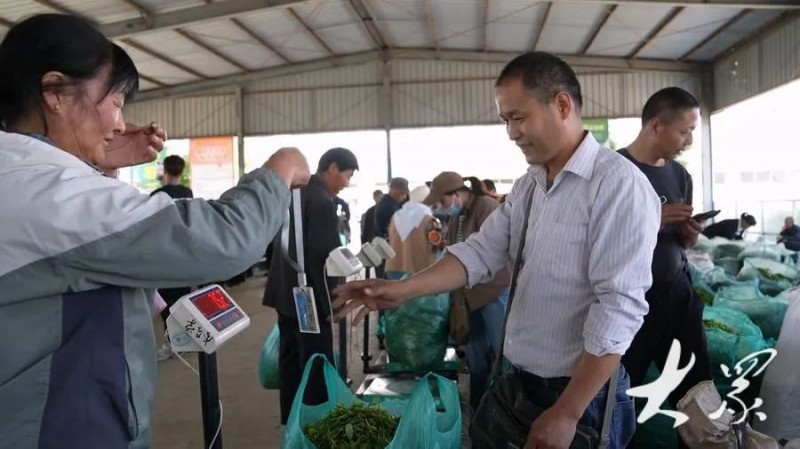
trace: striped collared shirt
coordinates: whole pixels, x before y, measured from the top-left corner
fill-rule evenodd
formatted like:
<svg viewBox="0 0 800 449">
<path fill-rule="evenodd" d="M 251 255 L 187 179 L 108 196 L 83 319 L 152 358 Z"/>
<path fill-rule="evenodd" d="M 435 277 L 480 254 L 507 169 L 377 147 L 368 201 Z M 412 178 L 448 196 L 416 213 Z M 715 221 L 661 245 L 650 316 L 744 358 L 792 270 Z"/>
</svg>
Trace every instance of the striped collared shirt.
<svg viewBox="0 0 800 449">
<path fill-rule="evenodd" d="M 506 200 L 466 242 L 447 248 L 467 269 L 469 286 L 485 282 L 516 257 L 530 189 L 535 187 L 519 279 L 506 333 L 506 357 L 517 367 L 543 377 L 571 377 L 583 352 L 597 356 L 625 353 L 649 310 L 644 294 L 652 284 L 651 263 L 660 223 L 660 201 L 646 177 L 624 157 L 599 145 L 589 132 L 548 190 L 545 166 L 534 165 L 515 184 Z"/>
</svg>

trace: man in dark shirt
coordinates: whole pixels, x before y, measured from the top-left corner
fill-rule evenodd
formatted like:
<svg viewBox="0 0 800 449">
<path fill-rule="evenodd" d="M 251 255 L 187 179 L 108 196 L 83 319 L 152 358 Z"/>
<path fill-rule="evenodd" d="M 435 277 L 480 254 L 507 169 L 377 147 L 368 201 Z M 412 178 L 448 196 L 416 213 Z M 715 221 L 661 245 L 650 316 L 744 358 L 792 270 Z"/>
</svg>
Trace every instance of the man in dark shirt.
<svg viewBox="0 0 800 449">
<path fill-rule="evenodd" d="M 376 206 L 375 218 L 376 232 L 376 236 L 388 239 L 388 230 L 392 217 L 397 210 L 399 210 L 408 197 L 409 191 L 408 181 L 403 178 L 393 178 L 390 182 L 388 194 L 383 196 Z"/>
<path fill-rule="evenodd" d="M 646 175 L 662 202 L 662 225 L 654 252 L 652 268 L 653 283 L 646 295 L 649 307 L 644 323 L 622 361 L 630 375 L 632 388 L 641 385 L 652 361 L 662 373 L 673 339 L 677 339 L 681 345 L 680 368 L 687 366 L 692 354 L 696 357 L 695 363 L 682 382 L 668 397 L 673 407 L 694 386 L 703 381 L 712 379 L 710 364 L 702 321 L 703 304 L 692 288 L 685 249 L 695 243 L 705 224 L 692 219 L 692 179 L 688 172 L 674 160 L 692 141 L 692 134 L 699 119 L 699 102 L 690 94 L 676 86 L 656 92 L 645 104 L 642 115 L 642 128 L 638 137 L 629 147 L 618 152 L 630 160 Z M 688 447 L 681 441 L 681 447 Z"/>
<path fill-rule="evenodd" d="M 786 217 L 785 219 L 784 226 L 780 232 L 776 243 L 784 243 L 784 245 L 787 249 L 796 251 L 800 250 L 800 227 L 794 224 L 794 217 Z"/>
<path fill-rule="evenodd" d="M 361 241 L 362 245 L 371 242 L 376 235 L 375 216 L 375 212 L 376 206 L 380 201 L 383 196 L 383 192 L 380 190 L 375 190 L 373 193 L 373 199 L 376 204 L 372 206 L 362 215 L 361 222 Z"/>
<path fill-rule="evenodd" d="M 193 198 L 193 190 L 180 184 L 181 178 L 185 169 L 186 164 L 184 159 L 176 155 L 172 155 L 165 158 L 163 164 L 164 172 L 162 180 L 163 186 L 151 193 L 151 196 L 162 192 L 174 199 Z M 166 329 L 166 320 L 169 315 L 169 308 L 177 302 L 181 297 L 191 293 L 191 287 L 175 288 L 159 289 L 158 292 L 167 305 L 160 313 Z M 159 361 L 174 357 L 175 355 L 167 341 L 158 351 L 157 357 Z"/>
<path fill-rule="evenodd" d="M 338 285 L 338 279 L 328 277 L 326 282 L 324 271 L 326 261 L 330 252 L 341 245 L 339 238 L 339 218 L 336 213 L 334 198 L 340 191 L 348 186 L 354 171 L 359 169 L 355 154 L 344 148 L 335 148 L 328 151 L 321 157 L 316 174 L 312 176 L 308 185 L 301 190 L 304 264 L 308 287 L 313 290 L 320 329 L 318 334 L 300 332 L 292 289 L 298 286 L 298 274 L 283 254 L 280 233 L 273 242 L 274 249 L 263 300 L 263 305 L 277 309 L 280 335 L 280 349 L 279 358 L 281 423 L 286 423 L 307 362 L 316 353 L 324 354 L 333 364 L 333 344 L 332 327 L 327 318 L 330 314 L 328 293 Z M 311 405 L 320 404 L 328 399 L 321 366 L 317 365 L 311 374 L 307 388 L 304 403 Z M 296 261 L 292 205 L 290 209 L 289 254 L 292 260 Z"/>
</svg>

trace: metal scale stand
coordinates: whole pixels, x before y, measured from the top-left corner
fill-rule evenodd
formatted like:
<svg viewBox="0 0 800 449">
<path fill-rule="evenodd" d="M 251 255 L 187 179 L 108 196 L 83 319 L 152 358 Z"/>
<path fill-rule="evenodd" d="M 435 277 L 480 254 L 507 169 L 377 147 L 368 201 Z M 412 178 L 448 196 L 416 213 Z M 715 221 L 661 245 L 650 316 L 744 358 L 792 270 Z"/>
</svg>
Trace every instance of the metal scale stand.
<svg viewBox="0 0 800 449">
<path fill-rule="evenodd" d="M 418 372 L 412 371 L 398 363 L 393 363 L 385 349 L 378 354 L 375 365 L 369 363 L 374 360 L 369 348 L 370 338 L 370 318 L 368 314 L 364 319 L 363 338 L 363 348 L 361 356 L 363 367 L 364 380 L 356 392 L 358 398 L 367 402 L 376 403 L 381 402 L 386 399 L 400 399 L 410 397 L 420 380 L 428 372 Z M 448 347 L 442 368 L 433 372 L 439 375 L 457 383 L 461 363 L 454 347 Z M 437 386 L 434 381 L 431 385 L 438 411 L 444 411 L 443 407 L 440 403 Z M 374 268 L 367 267 L 366 272 L 366 278 L 368 279 L 375 274 Z"/>
</svg>

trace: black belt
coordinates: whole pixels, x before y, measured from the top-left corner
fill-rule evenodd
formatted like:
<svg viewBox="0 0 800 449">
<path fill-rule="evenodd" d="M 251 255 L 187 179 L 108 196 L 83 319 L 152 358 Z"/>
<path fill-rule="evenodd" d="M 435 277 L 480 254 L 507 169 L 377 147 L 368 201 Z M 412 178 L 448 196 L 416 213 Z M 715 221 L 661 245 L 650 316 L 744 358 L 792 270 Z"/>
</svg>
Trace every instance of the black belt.
<svg viewBox="0 0 800 449">
<path fill-rule="evenodd" d="M 524 385 L 543 386 L 549 389 L 562 392 L 566 389 L 571 379 L 570 377 L 564 377 L 544 378 L 534 374 L 525 371 L 515 366 L 512 366 L 513 371 L 520 379 Z"/>
</svg>

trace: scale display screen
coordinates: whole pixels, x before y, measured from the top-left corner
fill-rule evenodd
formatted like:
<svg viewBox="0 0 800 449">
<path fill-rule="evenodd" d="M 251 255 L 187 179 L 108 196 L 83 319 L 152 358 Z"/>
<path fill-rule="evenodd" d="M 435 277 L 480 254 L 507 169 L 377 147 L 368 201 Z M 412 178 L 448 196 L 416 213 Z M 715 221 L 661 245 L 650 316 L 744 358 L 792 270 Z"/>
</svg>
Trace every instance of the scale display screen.
<svg viewBox="0 0 800 449">
<path fill-rule="evenodd" d="M 209 320 L 213 317 L 217 316 L 223 312 L 233 308 L 234 306 L 227 296 L 218 289 L 212 289 L 214 290 L 209 290 L 195 296 L 190 299 L 196 308 Z"/>
</svg>

